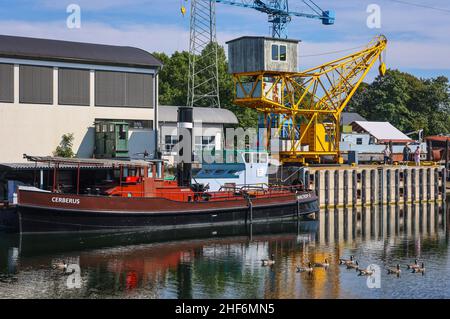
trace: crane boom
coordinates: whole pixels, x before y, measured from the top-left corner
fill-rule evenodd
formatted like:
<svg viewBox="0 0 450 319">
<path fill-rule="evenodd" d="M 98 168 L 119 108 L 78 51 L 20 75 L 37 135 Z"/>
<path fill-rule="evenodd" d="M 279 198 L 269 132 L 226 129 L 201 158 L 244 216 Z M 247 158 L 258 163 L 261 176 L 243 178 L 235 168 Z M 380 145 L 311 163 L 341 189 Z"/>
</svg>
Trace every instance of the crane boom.
<svg viewBox="0 0 450 319">
<path fill-rule="evenodd" d="M 334 12 L 330 11 L 324 11 L 311 0 L 301 0 L 311 9 L 312 13 L 289 11 L 288 0 L 272 0 L 268 1 L 258 0 L 212 0 L 218 3 L 241 7 L 254 9 L 269 15 L 269 22 L 272 23 L 272 37 L 277 38 L 287 37 L 286 32 L 286 24 L 291 21 L 292 16 L 308 18 L 321 20 L 323 24 L 328 25 L 334 24 L 335 18 Z"/>
<path fill-rule="evenodd" d="M 364 49 L 344 57 L 301 72 L 282 72 L 268 71 L 239 73 L 233 74 L 236 92 L 234 103 L 241 106 L 253 108 L 269 117 L 273 114 L 278 114 L 281 119 L 277 133 L 280 137 L 281 128 L 287 132 L 286 136 L 281 136 L 285 141 L 283 148 L 279 152 L 281 162 L 303 162 L 307 160 L 318 162 L 325 156 L 333 156 L 336 161 L 340 161 L 339 143 L 340 139 L 340 115 L 361 83 L 378 59 L 381 63 L 379 70 L 382 76 L 387 69 L 381 59 L 381 55 L 387 45 L 387 39 L 383 36 L 378 36 Z M 268 122 L 269 133 L 272 128 Z"/>
</svg>

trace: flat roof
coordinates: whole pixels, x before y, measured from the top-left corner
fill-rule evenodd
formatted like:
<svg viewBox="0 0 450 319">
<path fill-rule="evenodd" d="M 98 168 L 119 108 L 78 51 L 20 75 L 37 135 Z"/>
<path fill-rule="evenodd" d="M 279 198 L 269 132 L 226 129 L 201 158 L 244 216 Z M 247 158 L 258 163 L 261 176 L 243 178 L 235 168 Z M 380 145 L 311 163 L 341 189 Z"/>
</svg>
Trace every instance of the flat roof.
<svg viewBox="0 0 450 319">
<path fill-rule="evenodd" d="M 193 118 L 194 116 L 194 121 L 200 121 L 204 123 L 215 124 L 239 124 L 238 120 L 235 114 L 229 110 L 221 108 L 205 107 L 194 107 Z M 160 105 L 158 110 L 159 114 L 159 122 L 177 122 L 177 114 L 179 106 L 168 106 Z"/>
<path fill-rule="evenodd" d="M 288 39 L 276 38 L 264 36 L 243 36 L 241 37 L 227 41 L 226 44 L 245 39 L 261 39 L 273 41 L 283 42 L 287 42 L 299 44 L 298 43 L 302 41 L 300 40 L 292 39 Z"/>
<path fill-rule="evenodd" d="M 56 40 L 3 35 L 0 35 L 0 57 L 37 60 L 54 61 L 58 61 L 74 63 L 97 64 L 106 65 L 123 66 L 143 68 L 156 68 L 162 66 L 162 62 L 146 51 L 135 47 L 97 44 Z"/>
</svg>

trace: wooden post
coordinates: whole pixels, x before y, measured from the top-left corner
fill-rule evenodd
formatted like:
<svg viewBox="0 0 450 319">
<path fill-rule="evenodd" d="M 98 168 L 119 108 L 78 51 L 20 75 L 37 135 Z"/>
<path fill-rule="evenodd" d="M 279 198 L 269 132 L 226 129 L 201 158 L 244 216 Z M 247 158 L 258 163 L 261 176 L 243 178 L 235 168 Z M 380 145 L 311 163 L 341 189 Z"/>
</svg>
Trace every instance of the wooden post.
<svg viewBox="0 0 450 319">
<path fill-rule="evenodd" d="M 77 195 L 79 195 L 80 187 L 80 164 L 78 164 L 77 169 Z"/>
<path fill-rule="evenodd" d="M 356 207 L 357 203 L 357 175 L 356 170 L 353 170 L 352 173 L 352 203 L 353 207 Z"/>
<path fill-rule="evenodd" d="M 403 193 L 404 203 L 406 206 L 409 199 L 409 195 L 408 188 L 409 187 L 408 182 L 408 171 L 406 168 L 403 173 L 404 177 L 404 191 Z"/>
<path fill-rule="evenodd" d="M 329 180 L 329 172 L 327 169 L 325 172 L 325 206 L 328 207 L 329 207 L 329 187 L 330 189 Z"/>
<path fill-rule="evenodd" d="M 315 187 L 316 195 L 318 199 L 318 202 L 320 208 L 320 201 L 321 197 L 320 190 L 320 172 L 319 170 L 315 172 Z"/>
<path fill-rule="evenodd" d="M 390 204 L 392 200 L 391 195 L 391 191 L 392 187 L 391 182 L 391 169 L 389 169 L 386 171 L 387 187 L 386 185 L 387 191 L 387 202 L 388 206 Z"/>
<path fill-rule="evenodd" d="M 411 201 L 414 203 L 416 200 L 416 174 L 417 172 L 415 168 L 411 170 Z M 420 186 L 420 183 L 419 184 Z"/>
<path fill-rule="evenodd" d="M 340 192 L 339 185 L 339 171 L 337 170 L 335 170 L 334 175 L 334 206 L 337 207 L 338 207 L 339 203 L 339 190 Z"/>
<path fill-rule="evenodd" d="M 400 198 L 400 194 L 399 190 L 400 186 L 400 176 L 399 171 L 397 168 L 395 171 L 395 182 L 394 180 L 395 186 L 395 201 L 397 205 L 398 205 Z"/>
<path fill-rule="evenodd" d="M 434 171 L 434 200 L 437 201 L 438 201 L 439 197 L 439 192 L 440 194 L 439 187 L 439 172 L 438 168 L 435 168 Z"/>
<path fill-rule="evenodd" d="M 375 188 L 376 190 L 375 181 L 375 172 L 374 170 L 370 170 L 370 204 L 373 205 L 374 205 L 375 201 Z"/>
<path fill-rule="evenodd" d="M 367 174 L 367 170 L 364 169 L 362 172 L 361 183 L 361 201 L 364 208 L 365 205 L 367 200 L 366 193 L 366 186 Z"/>
<path fill-rule="evenodd" d="M 379 190 L 379 199 L 378 197 L 379 204 L 382 207 L 384 203 L 384 168 L 383 168 L 378 171 Z"/>
<path fill-rule="evenodd" d="M 450 140 L 448 137 L 446 141 L 445 154 L 445 168 L 448 170 L 450 170 L 449 163 L 449 159 L 450 155 L 449 157 L 450 149 Z"/>
<path fill-rule="evenodd" d="M 424 186 L 423 169 L 420 169 L 419 172 L 419 202 L 422 203 L 424 196 L 423 195 Z"/>
<path fill-rule="evenodd" d="M 344 199 L 344 203 L 343 203 L 345 208 L 347 208 L 348 204 L 348 199 L 349 201 L 348 194 L 349 190 L 348 183 L 348 170 L 345 170 L 343 174 L 344 174 L 344 187 L 343 191 Z"/>
<path fill-rule="evenodd" d="M 429 169 L 426 169 L 426 180 L 427 180 L 426 184 L 427 196 L 426 195 L 427 201 L 430 201 L 431 197 L 431 168 L 427 168 Z"/>
</svg>

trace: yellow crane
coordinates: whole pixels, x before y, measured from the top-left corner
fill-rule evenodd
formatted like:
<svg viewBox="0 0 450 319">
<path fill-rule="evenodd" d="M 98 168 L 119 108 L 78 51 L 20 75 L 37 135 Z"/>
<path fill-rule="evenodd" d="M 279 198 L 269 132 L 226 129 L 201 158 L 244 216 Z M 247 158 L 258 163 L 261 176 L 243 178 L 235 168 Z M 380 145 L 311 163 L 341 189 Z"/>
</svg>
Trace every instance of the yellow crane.
<svg viewBox="0 0 450 319">
<path fill-rule="evenodd" d="M 240 106 L 252 108 L 264 113 L 267 132 L 271 131 L 271 116 L 279 116 L 276 135 L 280 136 L 282 128 L 285 134 L 282 138 L 279 152 L 280 162 L 287 163 L 323 162 L 324 157 L 332 158 L 335 162 L 342 163 L 342 158 L 339 147 L 340 137 L 340 122 L 341 114 L 363 80 L 376 62 L 380 61 L 379 72 L 383 76 L 387 68 L 382 60 L 382 52 L 386 49 L 387 39 L 381 35 L 375 38 L 362 50 L 344 57 L 301 72 L 283 72 L 269 71 L 238 73 L 234 73 L 235 95 L 234 103 Z M 267 148 L 270 148 L 270 133 L 266 137 Z"/>
</svg>

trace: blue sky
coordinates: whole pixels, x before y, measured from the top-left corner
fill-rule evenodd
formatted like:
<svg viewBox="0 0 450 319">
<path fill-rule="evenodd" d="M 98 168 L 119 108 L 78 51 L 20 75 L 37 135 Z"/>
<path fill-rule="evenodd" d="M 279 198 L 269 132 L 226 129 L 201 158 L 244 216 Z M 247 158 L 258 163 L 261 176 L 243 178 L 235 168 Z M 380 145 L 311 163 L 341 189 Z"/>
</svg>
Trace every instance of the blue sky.
<svg viewBox="0 0 450 319">
<path fill-rule="evenodd" d="M 302 40 L 300 47 L 300 69 L 304 69 L 352 52 L 348 50 L 335 54 L 321 55 L 324 53 L 358 47 L 367 43 L 377 34 L 381 33 L 386 35 L 389 41 L 386 59 L 388 67 L 395 68 L 423 77 L 442 75 L 450 76 L 450 2 L 446 0 L 314 0 L 324 9 L 335 10 L 337 19 L 335 26 L 324 26 L 318 20 L 295 18 L 289 26 L 289 37 Z M 177 50 L 184 50 L 188 48 L 189 18 L 181 16 L 180 7 L 184 0 L 12 0 L 0 0 L 0 33 L 5 34 L 135 46 L 151 51 L 162 51 L 171 53 Z M 269 35 L 269 28 L 266 15 L 250 9 L 240 8 L 217 4 L 217 24 L 218 40 L 223 44 L 230 39 L 244 35 Z M 66 9 L 71 2 L 81 6 L 82 29 L 67 29 L 66 24 L 67 14 Z M 369 29 L 366 24 L 368 4 L 379 4 L 381 11 L 381 29 Z M 306 11 L 300 0 L 290 0 L 291 10 Z M 369 75 L 369 81 L 377 74 L 373 72 Z"/>
</svg>

